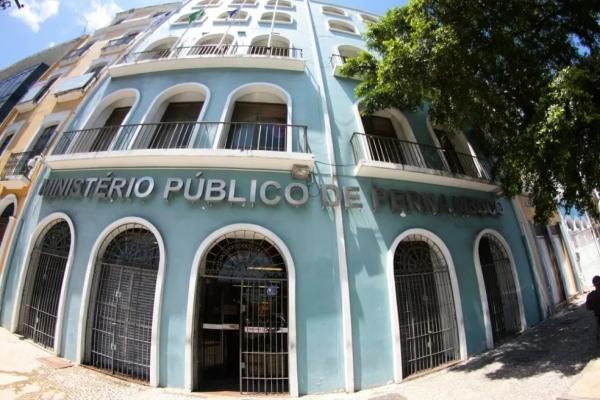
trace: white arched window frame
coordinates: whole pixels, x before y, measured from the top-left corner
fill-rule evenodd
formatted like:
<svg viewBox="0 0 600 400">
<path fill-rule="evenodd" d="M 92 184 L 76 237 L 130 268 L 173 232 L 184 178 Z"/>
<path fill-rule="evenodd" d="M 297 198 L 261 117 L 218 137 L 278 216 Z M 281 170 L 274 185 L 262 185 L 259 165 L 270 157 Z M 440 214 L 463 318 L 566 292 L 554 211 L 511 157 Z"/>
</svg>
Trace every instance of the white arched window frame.
<svg viewBox="0 0 600 400">
<path fill-rule="evenodd" d="M 165 271 L 166 255 L 164 242 L 159 230 L 151 222 L 139 217 L 125 217 L 113 222 L 101 232 L 93 246 L 87 266 L 81 300 L 81 305 L 78 325 L 79 329 L 79 340 L 77 344 L 77 356 L 76 361 L 81 364 L 85 361 L 86 353 L 89 348 L 89 343 L 86 343 L 88 326 L 87 321 L 89 313 L 93 278 L 97 264 L 97 260 L 100 254 L 102 244 L 114 231 L 124 226 L 135 224 L 142 226 L 154 235 L 157 241 L 160 254 L 153 308 L 152 331 L 150 357 L 150 386 L 156 387 L 159 383 L 160 326 L 162 305 L 163 289 L 165 277 Z"/>
<path fill-rule="evenodd" d="M 211 94 L 209 88 L 202 84 L 194 82 L 186 82 L 169 87 L 161 92 L 152 102 L 142 120 L 142 124 L 154 123 L 159 122 L 170 101 L 176 100 L 183 101 L 201 101 L 204 102 L 197 118 L 197 122 L 202 122 L 207 109 Z M 200 130 L 200 124 L 196 124 L 193 130 L 188 147 L 193 148 L 198 134 Z M 133 149 L 139 137 L 142 127 L 141 125 L 136 131 L 129 143 L 128 150 Z"/>
<path fill-rule="evenodd" d="M 251 46 L 248 52 L 253 55 L 287 56 L 290 56 L 290 51 L 275 51 L 278 49 L 275 49 L 270 53 L 265 50 L 268 46 L 269 39 L 269 35 L 260 35 L 252 38 L 250 45 Z M 290 40 L 284 36 L 280 35 L 272 35 L 270 48 L 292 49 L 292 44 Z M 252 50 L 254 46 L 262 48 L 263 46 L 265 51 L 266 52 L 256 51 L 252 54 Z"/>
<path fill-rule="evenodd" d="M 270 0 L 265 4 L 265 8 L 270 9 L 275 8 L 277 2 L 277 9 L 294 10 L 295 8 L 291 1 L 287 0 Z"/>
<path fill-rule="evenodd" d="M 80 128 L 82 130 L 96 128 L 100 128 L 105 122 L 115 108 L 124 107 L 131 107 L 121 124 L 122 126 L 127 124 L 131 116 L 135 111 L 140 99 L 140 92 L 136 89 L 128 88 L 118 90 L 108 95 L 98 103 Z M 120 129 L 115 135 L 110 145 L 108 146 L 107 151 L 112 150 L 117 142 L 122 141 L 121 137 L 122 129 Z M 79 140 L 77 137 L 72 140 L 67 149 L 63 153 L 68 155 Z"/>
<path fill-rule="evenodd" d="M 244 7 L 256 7 L 258 4 L 257 0 L 232 0 L 229 4 L 230 7 L 235 7 L 239 6 Z"/>
<path fill-rule="evenodd" d="M 57 311 L 57 315 L 54 338 L 55 339 L 53 352 L 57 355 L 61 355 L 62 337 L 62 330 L 66 297 L 75 251 L 76 240 L 74 224 L 69 216 L 61 212 L 56 212 L 47 216 L 40 221 L 31 235 L 30 234 L 25 257 L 21 266 L 15 297 L 15 301 L 11 323 L 11 332 L 17 332 L 21 306 L 27 274 L 31 261 L 31 255 L 38 240 L 48 226 L 64 221 L 68 224 L 71 237 L 69 252 L 62 283 Z"/>
<path fill-rule="evenodd" d="M 478 176 L 483 177 L 489 175 L 485 169 L 481 164 L 473 147 L 465 135 L 462 131 L 453 131 L 451 138 L 451 142 L 455 151 L 462 154 L 470 156 L 473 162 L 473 166 Z M 442 149 L 442 146 L 434 130 L 435 129 L 446 130 L 445 128 L 434 126 L 428 116 L 426 122 L 427 128 L 434 144 L 438 149 L 438 153 L 447 171 L 452 171 Z M 472 165 L 463 165 L 464 170 L 471 170 Z M 461 165 L 465 162 L 462 156 L 459 159 Z"/>
<path fill-rule="evenodd" d="M 421 228 L 413 228 L 402 232 L 393 242 L 388 251 L 387 258 L 387 271 L 386 271 L 388 287 L 390 316 L 392 335 L 393 366 L 394 382 L 398 383 L 402 381 L 402 360 L 398 311 L 394 272 L 394 259 L 396 250 L 399 244 L 405 239 L 411 235 L 420 235 L 432 241 L 440 250 L 448 267 L 454 302 L 459 341 L 460 359 L 464 361 L 467 357 L 467 352 L 466 337 L 461 297 L 455 268 L 450 251 L 441 238 L 432 232 Z"/>
<path fill-rule="evenodd" d="M 192 12 L 187 13 L 178 17 L 175 21 L 170 24 L 173 26 L 182 26 L 195 25 L 199 25 L 203 23 L 207 18 L 206 14 L 203 14 L 199 19 L 195 19 L 190 25 L 189 21 L 189 17 L 196 11 L 192 11 Z"/>
<path fill-rule="evenodd" d="M 215 242 L 226 235 L 240 231 L 249 231 L 258 233 L 267 238 L 272 242 L 280 253 L 285 262 L 288 276 L 288 377 L 290 397 L 294 398 L 298 396 L 297 352 L 296 327 L 296 290 L 295 267 L 291 253 L 283 241 L 273 232 L 259 225 L 241 223 L 226 226 L 214 232 L 202 241 L 196 252 L 191 270 L 191 274 L 189 282 L 187 310 L 186 315 L 185 344 L 185 388 L 190 391 L 193 389 L 193 381 L 194 369 L 193 360 L 194 320 L 197 284 L 201 270 L 204 258 Z"/>
<path fill-rule="evenodd" d="M 244 23 L 249 21 L 250 20 L 250 16 L 248 12 L 242 10 L 237 13 L 233 18 L 229 18 L 227 12 L 224 12 L 218 15 L 214 22 L 218 22 L 239 23 Z"/>
<path fill-rule="evenodd" d="M 153 60 L 157 58 L 163 58 L 168 57 L 171 53 L 170 49 L 178 42 L 178 38 L 173 36 L 169 36 L 152 42 L 143 49 L 145 50 L 135 54 L 140 54 L 144 57 L 140 58 L 135 61 Z M 162 49 L 162 51 L 159 57 L 153 56 L 156 54 L 149 54 L 152 52 L 157 52 Z M 148 57 L 144 56 L 145 53 Z"/>
<path fill-rule="evenodd" d="M 527 322 L 525 316 L 521 289 L 514 259 L 511 249 L 508 243 L 498 231 L 491 229 L 483 229 L 477 236 L 474 242 L 473 252 L 475 269 L 479 288 L 480 299 L 483 312 L 483 316 L 486 338 L 486 344 L 489 350 L 494 347 L 492 328 L 486 291 L 482 268 L 479 256 L 479 245 L 482 238 L 487 235 L 493 237 L 499 241 L 504 248 L 508 256 L 511 268 L 517 295 L 521 325 L 521 332 L 527 328 Z"/>
<path fill-rule="evenodd" d="M 9 138 L 4 148 L 3 152 L 7 152 L 15 140 L 18 136 L 26 121 L 22 120 L 11 124 L 6 127 L 4 131 L 0 137 L 0 143 L 2 143 L 8 138 Z"/>
<path fill-rule="evenodd" d="M 340 20 L 335 20 L 331 19 L 327 21 L 327 25 L 329 30 L 335 33 L 341 33 L 345 34 L 358 36 L 358 31 L 356 27 L 349 22 Z"/>
<path fill-rule="evenodd" d="M 372 23 L 376 23 L 380 20 L 377 17 L 362 13 L 359 13 L 360 17 L 363 23 L 367 24 Z"/>
<path fill-rule="evenodd" d="M 203 0 L 201 1 L 200 1 L 193 6 L 193 8 L 198 8 L 213 7 L 217 7 L 221 5 L 221 0 Z"/>
<path fill-rule="evenodd" d="M 273 14 L 275 14 L 275 24 L 283 24 L 288 25 L 293 24 L 294 21 L 291 15 L 287 13 L 278 11 L 276 12 L 269 11 L 263 13 L 260 18 L 259 23 L 269 23 L 269 24 L 273 22 Z"/>
<path fill-rule="evenodd" d="M 415 165 L 426 167 L 426 162 L 423 156 L 415 136 L 409 121 L 401 111 L 395 108 L 386 108 L 388 109 L 381 110 L 371 115 L 389 118 L 392 122 L 394 129 L 399 140 L 403 140 L 414 143 L 413 148 L 410 149 L 411 161 L 415 163 Z M 369 144 L 363 124 L 360 112 L 360 102 L 355 102 L 354 109 L 357 126 L 360 133 L 364 133 L 361 138 L 364 153 L 368 155 Z"/>
<path fill-rule="evenodd" d="M 222 122 L 229 122 L 231 118 L 236 101 L 246 95 L 259 95 L 263 94 L 276 99 L 286 105 L 287 109 L 287 125 L 292 125 L 292 99 L 289 93 L 279 86 L 271 83 L 263 82 L 256 82 L 243 85 L 233 90 L 228 96 L 221 119 Z M 222 124 L 216 136 L 213 146 L 214 149 L 219 149 L 224 140 L 227 133 L 226 124 Z M 286 152 L 292 152 L 292 129 L 288 128 L 286 131 Z"/>
<path fill-rule="evenodd" d="M 322 10 L 323 14 L 339 17 L 346 17 L 347 13 L 342 9 L 337 7 L 331 6 L 322 6 Z"/>
</svg>

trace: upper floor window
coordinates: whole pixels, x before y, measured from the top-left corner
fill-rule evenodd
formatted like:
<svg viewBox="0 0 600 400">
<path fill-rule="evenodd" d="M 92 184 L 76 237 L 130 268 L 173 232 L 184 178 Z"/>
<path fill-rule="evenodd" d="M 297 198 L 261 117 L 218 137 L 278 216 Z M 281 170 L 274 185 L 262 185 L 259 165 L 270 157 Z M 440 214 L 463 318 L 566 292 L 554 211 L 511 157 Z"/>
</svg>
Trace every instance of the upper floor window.
<svg viewBox="0 0 600 400">
<path fill-rule="evenodd" d="M 33 102 L 36 103 L 40 101 L 60 76 L 56 75 L 48 79 L 44 85 L 35 96 L 33 99 Z"/>
<path fill-rule="evenodd" d="M 5 136 L 0 143 L 0 156 L 8 146 L 12 140 L 14 136 L 14 133 L 10 133 Z"/>
<path fill-rule="evenodd" d="M 247 12 L 245 11 L 239 11 L 231 17 L 229 12 L 224 12 L 218 15 L 216 21 L 230 21 L 241 22 L 245 22 L 249 20 L 249 16 Z"/>
<path fill-rule="evenodd" d="M 292 9 L 293 7 L 291 1 L 285 0 L 268 0 L 265 6 L 271 8 L 277 6 L 277 8 L 281 8 Z"/>
<path fill-rule="evenodd" d="M 97 75 L 106 67 L 107 63 L 105 62 L 100 62 L 90 67 L 86 73 L 92 73 L 96 76 Z"/>
<path fill-rule="evenodd" d="M 347 63 L 348 59 L 357 57 L 360 53 L 361 49 L 357 47 L 349 45 L 342 45 L 338 47 L 338 53 L 342 62 L 343 63 Z"/>
<path fill-rule="evenodd" d="M 54 125 L 44 128 L 35 141 L 30 150 L 32 154 L 31 157 L 35 156 L 40 155 L 45 152 L 51 141 L 57 129 L 58 125 Z"/>
<path fill-rule="evenodd" d="M 363 22 L 366 23 L 377 23 L 378 21 L 378 19 L 376 17 L 361 13 L 360 16 Z"/>
<path fill-rule="evenodd" d="M 255 6 L 257 5 L 257 1 L 255 0 L 233 0 L 232 2 L 231 0 L 230 6 Z"/>
<path fill-rule="evenodd" d="M 261 18 L 259 22 L 264 23 L 270 23 L 274 20 L 275 23 L 280 23 L 289 24 L 293 23 L 292 18 L 289 14 L 281 12 L 266 12 L 261 15 Z"/>
<path fill-rule="evenodd" d="M 355 27 L 351 24 L 345 21 L 333 20 L 329 20 L 328 22 L 329 28 L 331 31 L 351 34 L 357 34 L 357 31 Z"/>
<path fill-rule="evenodd" d="M 220 5 L 221 4 L 221 0 L 203 0 L 196 3 L 197 4 L 193 7 L 216 7 Z"/>
<path fill-rule="evenodd" d="M 194 13 L 188 13 L 186 14 L 181 16 L 172 24 L 190 24 L 190 18 Z M 205 20 L 207 16 L 203 15 L 202 15 L 199 17 L 194 16 L 191 18 L 195 18 L 191 23 L 195 24 L 199 24 Z"/>
<path fill-rule="evenodd" d="M 284 57 L 289 57 L 290 51 L 290 41 L 284 37 L 277 35 L 263 35 L 254 38 L 251 43 L 248 53 L 254 55 L 268 55 Z"/>
<path fill-rule="evenodd" d="M 337 7 L 329 6 L 323 6 L 322 8 L 322 12 L 326 14 L 338 16 L 346 16 L 346 15 L 345 11 Z"/>
</svg>

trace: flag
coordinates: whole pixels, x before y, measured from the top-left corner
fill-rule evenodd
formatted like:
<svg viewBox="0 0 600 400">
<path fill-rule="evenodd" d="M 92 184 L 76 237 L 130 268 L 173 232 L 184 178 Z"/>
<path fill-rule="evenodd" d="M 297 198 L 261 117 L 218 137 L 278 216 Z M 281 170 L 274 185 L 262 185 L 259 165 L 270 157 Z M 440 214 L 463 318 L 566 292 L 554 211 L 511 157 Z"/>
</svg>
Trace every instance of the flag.
<svg viewBox="0 0 600 400">
<path fill-rule="evenodd" d="M 240 10 L 240 7 L 236 7 L 235 9 L 227 12 L 229 18 L 232 18 L 238 14 Z"/>
<path fill-rule="evenodd" d="M 188 16 L 188 23 L 190 24 L 204 15 L 205 11 L 204 9 L 201 9 L 193 13 Z"/>
</svg>

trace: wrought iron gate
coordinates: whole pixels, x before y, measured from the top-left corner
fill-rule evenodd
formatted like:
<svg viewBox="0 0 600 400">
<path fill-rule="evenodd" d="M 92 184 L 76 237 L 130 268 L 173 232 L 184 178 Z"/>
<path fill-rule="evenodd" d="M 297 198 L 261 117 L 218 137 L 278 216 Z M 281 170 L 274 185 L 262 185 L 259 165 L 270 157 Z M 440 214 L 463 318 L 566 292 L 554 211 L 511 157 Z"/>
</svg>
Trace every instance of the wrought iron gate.
<svg viewBox="0 0 600 400">
<path fill-rule="evenodd" d="M 397 246 L 394 258 L 394 271 L 397 303 L 399 318 L 403 378 L 421 371 L 431 369 L 446 363 L 456 360 L 460 357 L 457 325 L 453 293 L 447 264 L 438 246 L 423 235 L 410 235 Z"/>
<path fill-rule="evenodd" d="M 507 338 L 519 332 L 520 328 L 520 320 L 518 298 L 510 260 L 504 246 L 494 237 L 490 235 L 485 235 L 480 239 L 479 250 L 480 263 L 485 286 L 489 312 L 494 342 Z"/>
<path fill-rule="evenodd" d="M 153 310 L 157 273 L 160 256 L 157 240 L 152 233 L 140 225 L 130 224 L 116 230 L 105 240 L 104 251 L 98 258 L 96 269 L 95 302 L 92 315 L 90 365 L 110 371 L 115 374 L 126 375 L 138 380 L 149 381 Z"/>
<path fill-rule="evenodd" d="M 20 314 L 20 333 L 24 336 L 43 346 L 50 348 L 54 348 L 55 332 L 58 308 L 63 279 L 70 249 L 71 240 L 69 226 L 65 220 L 60 221 L 46 228 L 38 240 L 30 256 L 30 260 Z"/>
<path fill-rule="evenodd" d="M 238 232 L 220 240 L 211 248 L 206 258 L 200 284 L 203 297 L 200 304 L 198 350 L 199 381 L 202 385 L 204 375 L 214 374 L 215 369 L 222 371 L 219 377 L 239 378 L 238 386 L 241 393 L 288 393 L 288 300 L 287 273 L 284 261 L 276 248 L 263 236 L 253 232 Z M 230 292 L 224 300 L 223 293 Z M 234 344 L 232 338 L 238 339 Z"/>
</svg>

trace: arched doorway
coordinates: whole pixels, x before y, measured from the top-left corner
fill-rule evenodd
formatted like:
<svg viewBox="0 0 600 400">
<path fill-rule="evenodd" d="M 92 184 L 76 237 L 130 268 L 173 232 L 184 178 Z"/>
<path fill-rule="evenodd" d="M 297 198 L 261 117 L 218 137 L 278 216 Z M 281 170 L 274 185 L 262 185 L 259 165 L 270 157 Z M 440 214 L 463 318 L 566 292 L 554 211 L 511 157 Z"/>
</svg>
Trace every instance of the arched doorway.
<svg viewBox="0 0 600 400">
<path fill-rule="evenodd" d="M 489 319 L 487 323 L 488 347 L 492 342 L 495 344 L 518 333 L 522 330 L 522 316 L 518 291 L 518 284 L 515 279 L 512 259 L 505 245 L 497 236 L 490 233 L 482 233 L 478 239 L 477 252 L 483 286 L 480 290 L 484 289 L 486 304 L 484 303 Z"/>
<path fill-rule="evenodd" d="M 19 316 L 19 322 L 18 331 L 24 336 L 43 346 L 51 349 L 55 348 L 55 336 L 59 306 L 64 276 L 71 247 L 72 238 L 69 225 L 65 220 L 59 219 L 45 227 L 38 239 L 30 255 L 28 269 Z"/>
<path fill-rule="evenodd" d="M 161 252 L 158 240 L 154 233 L 139 223 L 129 223 L 120 226 L 109 233 L 100 246 L 95 263 L 91 301 L 89 309 L 87 341 L 90 350 L 86 356 L 86 363 L 114 374 L 124 375 L 144 381 L 150 380 L 153 339 L 153 320 L 155 304 L 155 296 Z"/>
<path fill-rule="evenodd" d="M 415 232 L 410 232 L 398 242 L 393 255 L 393 268 L 398 319 L 402 378 L 461 359 L 463 344 L 458 325 L 457 307 L 454 288 L 447 258 L 438 244 L 427 235 Z"/>
<path fill-rule="evenodd" d="M 264 235 L 250 230 L 238 230 L 222 235 L 211 243 L 201 261 L 195 306 L 193 346 L 195 350 L 193 358 L 195 388 L 202 390 L 234 390 L 243 393 L 286 393 L 290 391 L 289 372 L 288 334 L 290 327 L 288 292 L 288 270 L 281 251 L 271 239 Z"/>
</svg>

